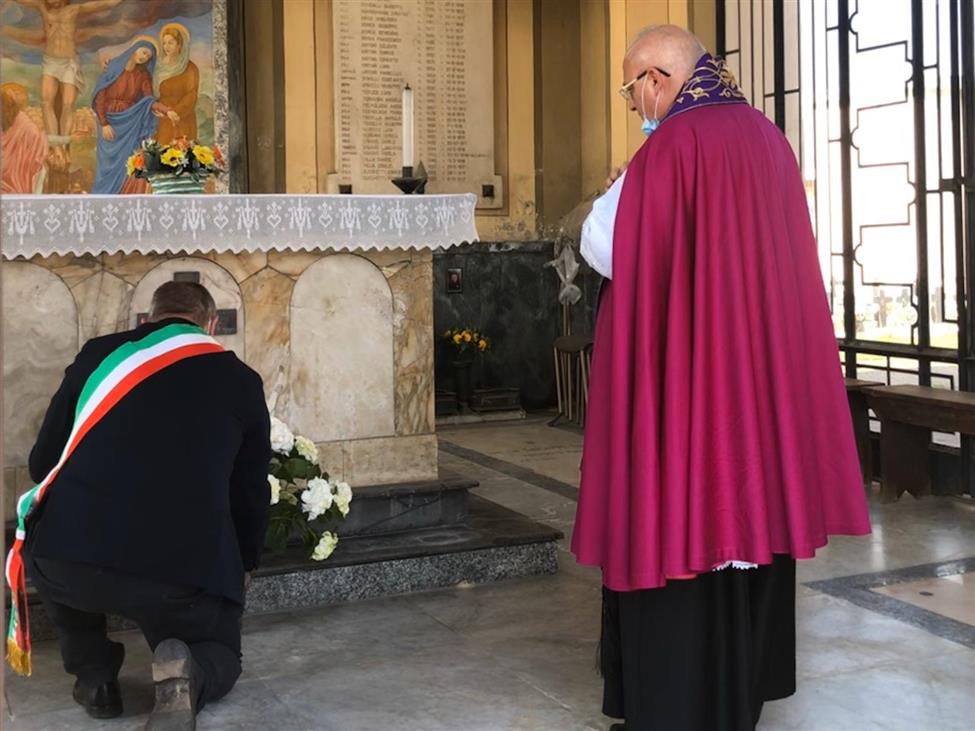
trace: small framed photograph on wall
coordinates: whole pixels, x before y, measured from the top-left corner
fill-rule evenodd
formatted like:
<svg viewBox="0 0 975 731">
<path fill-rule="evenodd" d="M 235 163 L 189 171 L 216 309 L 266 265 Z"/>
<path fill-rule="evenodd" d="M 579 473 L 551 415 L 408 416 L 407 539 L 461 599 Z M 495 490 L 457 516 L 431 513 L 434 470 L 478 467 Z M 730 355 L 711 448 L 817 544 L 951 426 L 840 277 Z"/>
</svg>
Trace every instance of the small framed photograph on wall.
<svg viewBox="0 0 975 731">
<path fill-rule="evenodd" d="M 448 268 L 447 270 L 446 287 L 447 294 L 463 293 L 463 268 Z"/>
</svg>

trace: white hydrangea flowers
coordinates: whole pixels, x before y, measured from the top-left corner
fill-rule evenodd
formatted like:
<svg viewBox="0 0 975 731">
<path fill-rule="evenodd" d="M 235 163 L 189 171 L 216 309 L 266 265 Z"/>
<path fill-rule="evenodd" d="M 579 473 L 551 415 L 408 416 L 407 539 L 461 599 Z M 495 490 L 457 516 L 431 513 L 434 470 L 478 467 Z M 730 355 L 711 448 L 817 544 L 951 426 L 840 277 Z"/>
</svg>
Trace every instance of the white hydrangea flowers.
<svg viewBox="0 0 975 731">
<path fill-rule="evenodd" d="M 351 486 L 345 482 L 339 482 L 333 483 L 323 478 L 316 478 L 309 481 L 306 489 L 301 496 L 302 510 L 308 514 L 308 519 L 313 520 L 328 511 L 333 505 L 338 508 L 343 518 L 348 515 L 353 497 Z"/>
<path fill-rule="evenodd" d="M 334 497 L 334 503 L 340 511 L 343 517 L 348 515 L 353 495 L 352 490 L 349 484 L 345 482 L 339 482 L 333 486 L 335 490 Z"/>
<path fill-rule="evenodd" d="M 308 481 L 307 488 L 301 493 L 301 510 L 308 514 L 308 520 L 314 520 L 329 510 L 333 502 L 333 495 L 331 486 L 328 481 L 322 478 L 315 478 Z"/>
<path fill-rule="evenodd" d="M 314 549 L 311 557 L 313 560 L 320 561 L 327 559 L 334 551 L 339 541 L 338 536 L 330 532 L 324 532 L 318 543 Z"/>
<path fill-rule="evenodd" d="M 303 436 L 296 436 L 294 440 L 294 446 L 297 450 L 300 456 L 315 464 L 318 464 L 319 458 L 318 448 L 312 440 Z"/>
<path fill-rule="evenodd" d="M 272 451 L 284 454 L 290 453 L 295 443 L 295 436 L 289 427 L 282 421 L 275 417 L 271 417 L 271 425 L 270 436 Z"/>
<path fill-rule="evenodd" d="M 270 439 L 272 452 L 267 479 L 270 490 L 271 513 L 266 542 L 273 549 L 282 551 L 295 544 L 300 535 L 313 560 L 320 561 L 327 559 L 334 551 L 340 539 L 334 527 L 349 514 L 354 492 L 347 482 L 331 480 L 319 463 L 320 455 L 317 445 L 307 437 L 297 434 L 282 420 L 272 416 L 270 426 Z M 332 530 L 323 531 L 326 526 Z"/>
<path fill-rule="evenodd" d="M 281 485 L 280 480 L 273 475 L 269 474 L 267 477 L 271 492 L 270 505 L 276 505 L 280 500 Z"/>
</svg>

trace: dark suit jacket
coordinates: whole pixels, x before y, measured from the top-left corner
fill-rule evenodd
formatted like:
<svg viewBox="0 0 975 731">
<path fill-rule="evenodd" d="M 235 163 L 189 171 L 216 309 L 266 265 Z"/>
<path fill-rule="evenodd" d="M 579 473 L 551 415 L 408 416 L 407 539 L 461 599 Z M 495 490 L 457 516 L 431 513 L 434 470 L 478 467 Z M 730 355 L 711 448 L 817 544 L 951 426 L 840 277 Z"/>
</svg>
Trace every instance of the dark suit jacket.
<svg viewBox="0 0 975 731">
<path fill-rule="evenodd" d="M 243 603 L 243 573 L 257 567 L 264 540 L 270 499 L 267 471 L 270 457 L 269 420 L 260 377 L 230 351 L 187 358 L 151 376 L 122 399 L 84 438 L 50 487 L 43 503 L 28 519 L 28 541 L 36 557 L 85 563 L 183 586 L 193 587 Z M 71 429 L 77 400 L 88 376 L 115 348 L 176 320 L 168 320 L 88 341 L 66 371 L 64 381 L 51 402 L 28 464 L 33 481 L 39 482 L 56 465 Z"/>
</svg>

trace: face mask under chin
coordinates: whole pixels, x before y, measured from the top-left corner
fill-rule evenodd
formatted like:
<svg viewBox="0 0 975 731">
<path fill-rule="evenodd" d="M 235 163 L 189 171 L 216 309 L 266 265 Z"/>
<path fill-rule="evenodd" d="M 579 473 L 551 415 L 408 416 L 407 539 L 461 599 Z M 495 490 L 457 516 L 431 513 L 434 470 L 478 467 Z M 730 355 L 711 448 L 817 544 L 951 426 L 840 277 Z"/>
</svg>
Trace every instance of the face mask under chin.
<svg viewBox="0 0 975 731">
<path fill-rule="evenodd" d="M 657 116 L 657 110 L 659 102 L 659 89 L 655 101 L 653 118 L 648 118 L 643 110 L 643 122 L 641 126 L 641 130 L 645 136 L 649 136 L 656 131 L 660 124 L 660 120 Z M 645 102 L 646 81 L 641 91 L 641 109 L 645 110 L 646 107 Z"/>
</svg>

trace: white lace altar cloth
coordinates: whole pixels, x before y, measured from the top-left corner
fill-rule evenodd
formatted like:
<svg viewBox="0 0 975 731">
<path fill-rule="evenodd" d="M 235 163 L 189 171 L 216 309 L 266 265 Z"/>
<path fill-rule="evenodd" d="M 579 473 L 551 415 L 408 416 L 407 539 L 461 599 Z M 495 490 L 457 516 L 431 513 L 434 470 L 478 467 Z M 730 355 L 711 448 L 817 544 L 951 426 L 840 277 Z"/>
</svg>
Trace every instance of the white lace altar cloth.
<svg viewBox="0 0 975 731">
<path fill-rule="evenodd" d="M 474 216 L 477 197 L 472 194 L 444 195 L 283 195 L 5 195 L 0 197 L 2 257 L 9 258 L 66 254 L 215 252 L 400 249 L 435 249 L 478 240 Z"/>
</svg>

